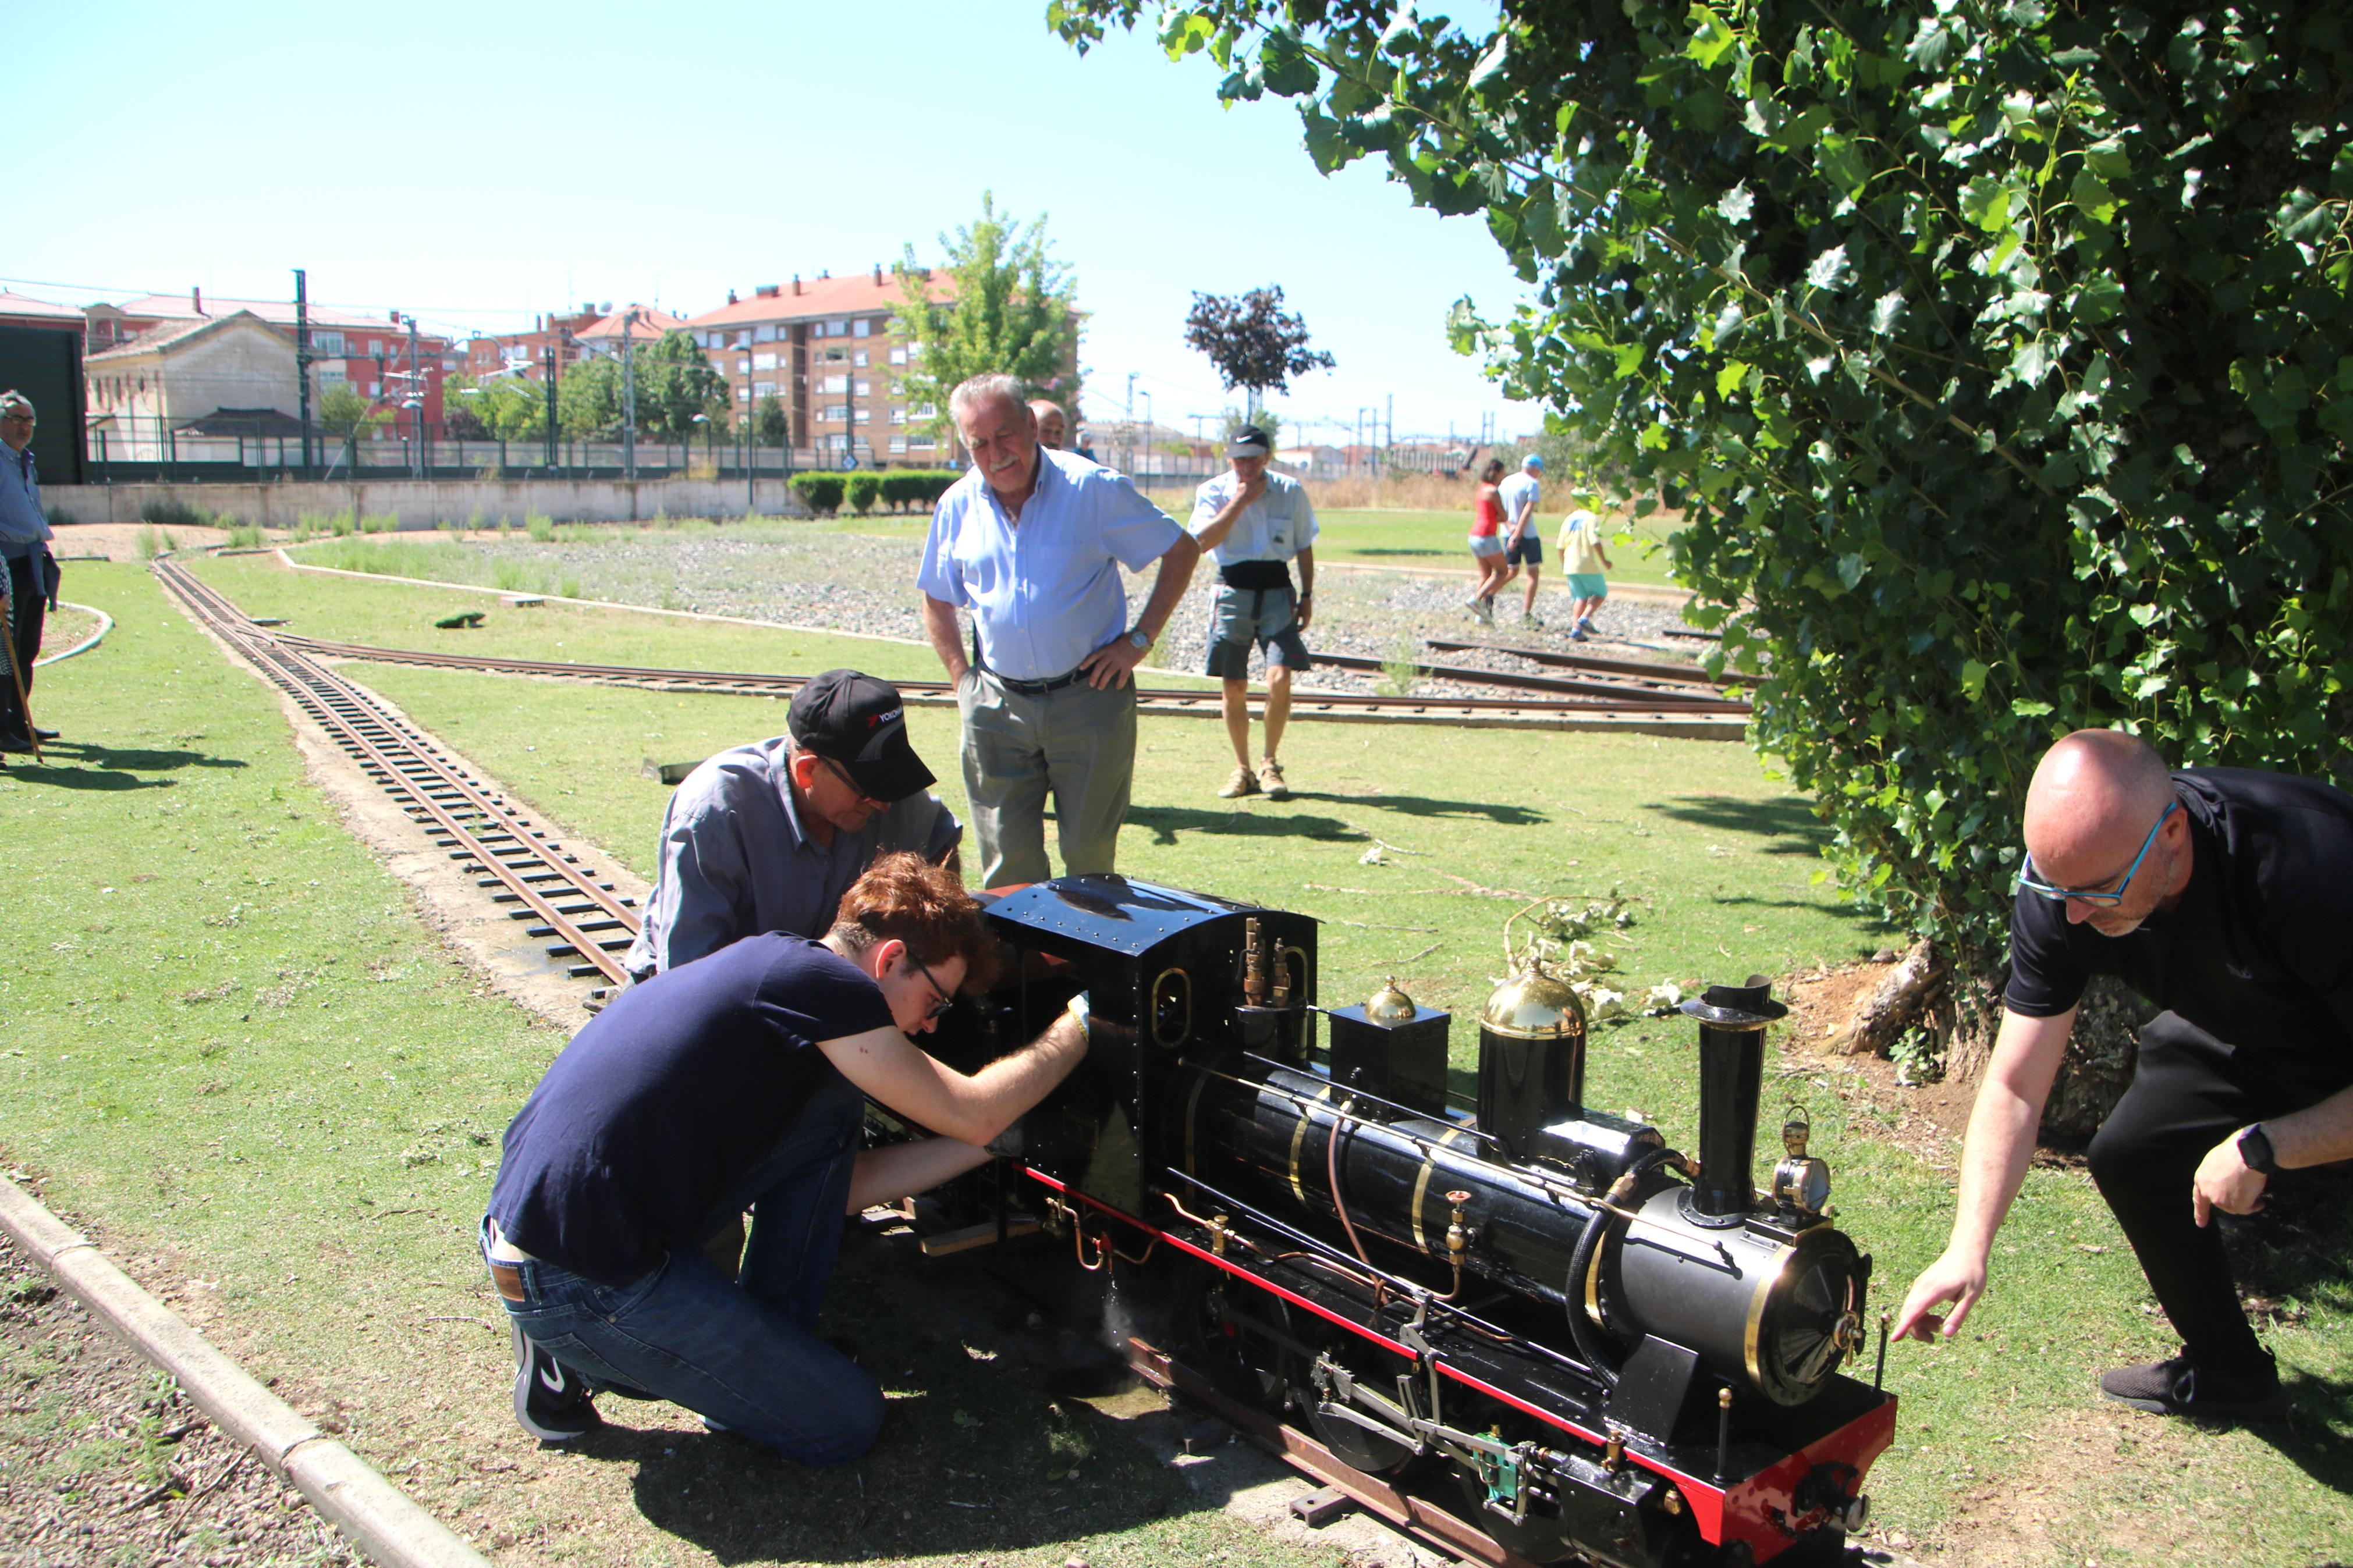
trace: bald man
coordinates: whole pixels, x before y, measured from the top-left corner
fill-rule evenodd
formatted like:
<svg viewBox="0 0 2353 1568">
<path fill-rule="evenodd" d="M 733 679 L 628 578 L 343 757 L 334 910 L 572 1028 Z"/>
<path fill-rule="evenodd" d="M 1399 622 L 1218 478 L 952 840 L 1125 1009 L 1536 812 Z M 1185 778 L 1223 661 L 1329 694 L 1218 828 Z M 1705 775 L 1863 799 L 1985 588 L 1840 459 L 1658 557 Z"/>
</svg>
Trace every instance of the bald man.
<svg viewBox="0 0 2353 1568">
<path fill-rule="evenodd" d="M 1049 450 L 1063 450 L 1068 443 L 1068 416 L 1059 404 L 1048 399 L 1034 399 L 1028 405 L 1036 424 L 1038 443 Z"/>
<path fill-rule="evenodd" d="M 2170 770 L 2152 747 L 2118 731 L 2077 731 L 2042 758 L 2028 793 L 2004 1016 L 1967 1133 L 1953 1232 L 1945 1253 L 1915 1279 L 1895 1325 L 1898 1335 L 1955 1334 L 1985 1289 L 1992 1239 L 2020 1188 L 2086 979 L 2114 974 L 2164 1011 L 2141 1030 L 2134 1080 L 2090 1146 L 2090 1168 L 2183 1344 L 2179 1356 L 2105 1373 L 2103 1394 L 2142 1410 L 2223 1421 L 2278 1419 L 2289 1407 L 2274 1363 L 2242 1311 L 2213 1213 L 2253 1214 L 2280 1172 L 2353 1158 L 2353 797 L 2315 779 L 2244 769 Z"/>
</svg>

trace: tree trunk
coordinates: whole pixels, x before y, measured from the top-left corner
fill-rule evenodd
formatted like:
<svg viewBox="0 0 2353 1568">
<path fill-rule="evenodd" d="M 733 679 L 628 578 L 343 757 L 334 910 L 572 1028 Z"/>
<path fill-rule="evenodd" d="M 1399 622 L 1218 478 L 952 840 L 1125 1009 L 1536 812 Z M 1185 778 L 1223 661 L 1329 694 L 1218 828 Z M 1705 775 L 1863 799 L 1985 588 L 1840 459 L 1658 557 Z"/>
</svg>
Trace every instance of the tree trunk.
<svg viewBox="0 0 2353 1568">
<path fill-rule="evenodd" d="M 2073 1032 L 2042 1119 L 2039 1137 L 2047 1142 L 2081 1145 L 2095 1132 L 2131 1081 L 2137 1058 L 2137 1031 L 2158 1010 L 2112 977 L 2094 976 L 2080 1001 Z M 1946 1076 L 1956 1082 L 1977 1082 L 1985 1075 L 2002 1014 L 2000 995 L 2007 978 L 2007 964 L 1997 962 L 1976 967 L 1950 986 L 1953 1020 L 1946 1054 Z"/>
<path fill-rule="evenodd" d="M 1936 945 L 1924 938 L 1915 942 L 1871 994 L 1852 1013 L 1845 1028 L 1832 1040 L 1831 1050 L 1836 1054 L 1885 1056 L 1904 1032 L 1932 1011 L 1947 986 L 1950 964 Z"/>
</svg>

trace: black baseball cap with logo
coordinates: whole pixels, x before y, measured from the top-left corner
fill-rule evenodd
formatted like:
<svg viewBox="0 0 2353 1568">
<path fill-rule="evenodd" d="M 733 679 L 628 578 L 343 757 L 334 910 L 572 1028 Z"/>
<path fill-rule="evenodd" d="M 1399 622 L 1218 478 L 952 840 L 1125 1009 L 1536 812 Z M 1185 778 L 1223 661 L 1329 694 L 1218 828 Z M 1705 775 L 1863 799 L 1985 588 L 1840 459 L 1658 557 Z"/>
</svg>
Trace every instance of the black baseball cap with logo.
<svg viewBox="0 0 2353 1568">
<path fill-rule="evenodd" d="M 796 745 L 839 764 L 862 794 L 879 801 L 894 802 L 914 795 L 935 783 L 935 774 L 916 756 L 907 737 L 903 706 L 897 688 L 881 679 L 849 669 L 834 669 L 808 679 L 795 695 L 788 709 L 788 731 Z"/>
<path fill-rule="evenodd" d="M 1271 441 L 1266 432 L 1253 424 L 1247 424 L 1235 430 L 1229 440 L 1228 454 L 1229 458 L 1270 455 Z"/>
</svg>

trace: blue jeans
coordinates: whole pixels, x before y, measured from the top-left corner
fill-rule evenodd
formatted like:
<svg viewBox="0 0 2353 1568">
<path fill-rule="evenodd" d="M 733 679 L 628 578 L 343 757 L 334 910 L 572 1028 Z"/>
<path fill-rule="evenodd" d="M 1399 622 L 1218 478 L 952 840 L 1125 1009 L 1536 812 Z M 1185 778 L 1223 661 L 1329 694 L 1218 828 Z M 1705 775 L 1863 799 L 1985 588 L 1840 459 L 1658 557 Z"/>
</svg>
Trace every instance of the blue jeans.
<svg viewBox="0 0 2353 1568">
<path fill-rule="evenodd" d="M 885 1407 L 876 1384 L 814 1331 L 837 1254 L 864 1105 L 859 1091 L 828 1065 L 824 1081 L 771 1150 L 716 1206 L 707 1223 L 705 1239 L 749 1207 L 754 1215 L 739 1276 L 732 1279 L 697 1247 L 673 1250 L 652 1271 L 621 1287 L 605 1286 L 543 1259 L 520 1263 L 525 1300 L 504 1303 L 524 1336 L 589 1384 L 632 1389 L 675 1403 L 807 1465 L 833 1465 L 856 1459 L 872 1447 Z"/>
</svg>

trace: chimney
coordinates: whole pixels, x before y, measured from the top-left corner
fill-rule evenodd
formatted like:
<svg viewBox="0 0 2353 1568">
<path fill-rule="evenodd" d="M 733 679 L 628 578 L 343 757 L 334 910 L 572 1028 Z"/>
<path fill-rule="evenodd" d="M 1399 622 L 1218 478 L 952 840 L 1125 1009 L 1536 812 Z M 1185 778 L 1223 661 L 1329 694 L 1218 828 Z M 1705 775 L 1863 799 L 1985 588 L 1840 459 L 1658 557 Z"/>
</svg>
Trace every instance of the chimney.
<svg viewBox="0 0 2353 1568">
<path fill-rule="evenodd" d="M 201 316 L 205 314 L 200 288 L 192 288 L 192 303 L 194 315 Z"/>
<path fill-rule="evenodd" d="M 737 295 L 735 290 L 729 289 L 726 302 L 730 307 L 737 303 Z"/>
<path fill-rule="evenodd" d="M 775 284 L 756 286 L 755 296 L 760 299 L 774 299 L 778 297 L 780 293 L 779 286 Z"/>
<path fill-rule="evenodd" d="M 829 270 L 821 268 L 819 277 L 820 280 L 829 280 Z"/>
<path fill-rule="evenodd" d="M 792 276 L 791 286 L 793 295 L 799 296 L 802 292 L 802 282 L 799 275 L 796 274 Z"/>
<path fill-rule="evenodd" d="M 1772 999 L 1767 976 L 1756 975 L 1744 986 L 1711 984 L 1700 997 L 1685 1002 L 1681 1010 L 1700 1023 L 1699 1174 L 1691 1205 L 1696 1214 L 1721 1223 L 1736 1220 L 1754 1207 L 1753 1166 L 1757 1118 L 1761 1099 L 1761 1062 L 1766 1026 L 1788 1012 L 1787 1006 Z"/>
<path fill-rule="evenodd" d="M 882 279 L 882 268 L 880 263 L 876 263 L 872 270 L 872 281 L 879 286 Z"/>
</svg>

